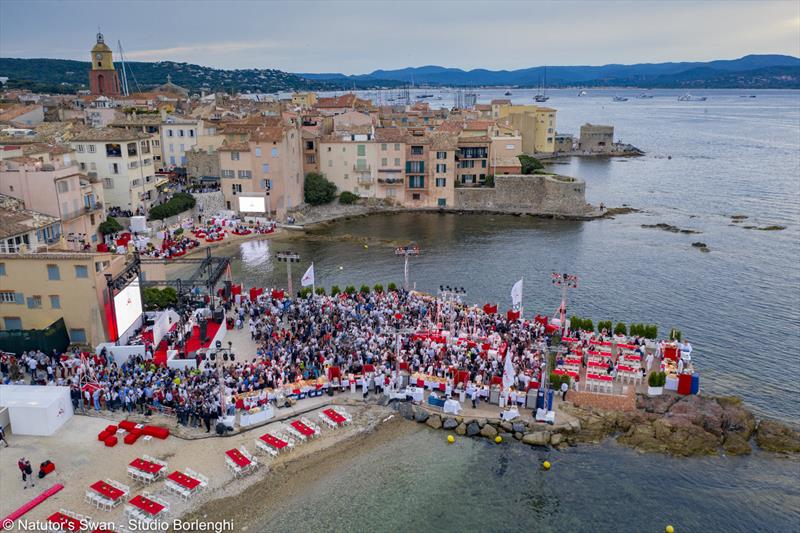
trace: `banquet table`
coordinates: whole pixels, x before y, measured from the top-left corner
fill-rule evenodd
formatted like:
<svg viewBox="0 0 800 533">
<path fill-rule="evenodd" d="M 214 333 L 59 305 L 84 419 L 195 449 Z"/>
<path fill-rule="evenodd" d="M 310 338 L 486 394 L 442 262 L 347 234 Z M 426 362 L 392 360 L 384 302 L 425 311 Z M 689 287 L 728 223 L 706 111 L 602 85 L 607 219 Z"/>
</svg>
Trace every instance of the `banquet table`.
<svg viewBox="0 0 800 533">
<path fill-rule="evenodd" d="M 98 481 L 91 485 L 90 486 L 91 489 L 100 495 L 112 501 L 116 501 L 124 496 L 125 492 L 120 489 L 113 486 L 104 481 Z"/>
<path fill-rule="evenodd" d="M 513 407 L 506 410 L 501 411 L 501 419 L 505 421 L 509 421 L 514 419 L 520 416 L 517 407 Z"/>
<path fill-rule="evenodd" d="M 346 419 L 340 414 L 333 409 L 327 409 L 322 411 L 324 415 L 328 417 L 331 420 L 338 425 L 341 425 L 346 422 Z"/>
<path fill-rule="evenodd" d="M 292 427 L 293 427 L 303 435 L 308 437 L 314 435 L 315 431 L 311 428 L 305 424 L 299 421 L 295 420 L 295 421 L 291 422 Z"/>
<path fill-rule="evenodd" d="M 261 410 L 253 413 L 249 413 L 245 411 L 240 412 L 239 419 L 239 426 L 244 427 L 262 423 L 274 417 L 274 411 L 272 407 L 268 405 L 264 405 Z"/>
<path fill-rule="evenodd" d="M 165 507 L 159 503 L 141 495 L 138 495 L 131 499 L 129 503 L 135 507 L 151 516 L 155 517 L 165 509 Z"/>
<path fill-rule="evenodd" d="M 130 463 L 130 466 L 145 473 L 153 475 L 156 474 L 164 468 L 164 466 L 159 464 L 144 460 L 139 457 Z"/>
<path fill-rule="evenodd" d="M 578 373 L 578 372 L 573 371 L 569 371 L 562 369 L 557 368 L 552 372 L 558 375 L 568 375 L 573 378 L 577 378 L 579 374 Z"/>
<path fill-rule="evenodd" d="M 279 450 L 285 448 L 288 444 L 288 443 L 269 434 L 265 434 L 258 438 L 270 446 L 274 448 Z"/>
<path fill-rule="evenodd" d="M 564 360 L 565 364 L 576 365 L 574 364 L 580 365 L 581 363 L 581 359 L 579 358 L 567 358 Z"/>
<path fill-rule="evenodd" d="M 174 471 L 167 476 L 167 480 L 168 479 L 187 489 L 192 490 L 196 489 L 201 483 L 200 480 L 196 479 L 178 471 Z"/>
<path fill-rule="evenodd" d="M 417 403 L 421 403 L 424 398 L 424 389 L 417 387 L 407 387 L 406 392 L 407 396 L 411 396 L 413 402 Z"/>
<path fill-rule="evenodd" d="M 47 519 L 49 523 L 59 525 L 64 531 L 81 531 L 81 524 L 80 520 L 60 512 L 56 512 Z"/>
<path fill-rule="evenodd" d="M 609 367 L 606 364 L 597 362 L 591 362 L 591 361 L 587 363 L 587 367 L 593 368 L 606 369 Z"/>
<path fill-rule="evenodd" d="M 462 408 L 460 403 L 455 400 L 451 399 L 445 401 L 443 408 L 444 413 L 458 414 Z"/>
<path fill-rule="evenodd" d="M 228 457 L 238 466 L 241 468 L 250 465 L 251 461 L 246 457 L 237 449 L 233 448 L 225 452 Z"/>
</svg>

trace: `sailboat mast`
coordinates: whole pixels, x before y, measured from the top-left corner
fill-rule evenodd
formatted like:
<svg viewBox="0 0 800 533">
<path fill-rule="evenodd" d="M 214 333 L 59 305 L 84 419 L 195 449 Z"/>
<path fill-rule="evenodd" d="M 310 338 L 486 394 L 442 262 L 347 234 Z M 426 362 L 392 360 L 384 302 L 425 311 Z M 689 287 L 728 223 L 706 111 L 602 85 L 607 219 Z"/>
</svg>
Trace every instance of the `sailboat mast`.
<svg viewBox="0 0 800 533">
<path fill-rule="evenodd" d="M 129 96 L 129 89 L 125 62 L 124 55 L 120 40 L 118 40 L 118 48 L 120 56 L 122 67 L 122 78 L 123 92 L 124 96 Z"/>
</svg>

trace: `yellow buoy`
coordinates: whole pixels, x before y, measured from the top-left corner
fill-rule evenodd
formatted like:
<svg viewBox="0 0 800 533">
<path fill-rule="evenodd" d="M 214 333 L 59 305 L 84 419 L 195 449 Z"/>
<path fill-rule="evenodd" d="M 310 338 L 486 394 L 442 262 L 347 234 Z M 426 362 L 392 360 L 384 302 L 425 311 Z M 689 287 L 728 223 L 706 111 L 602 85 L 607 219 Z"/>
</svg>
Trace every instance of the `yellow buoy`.
<svg viewBox="0 0 800 533">
<path fill-rule="evenodd" d="M 502 437 L 500 436 L 496 436 L 495 438 L 495 442 L 499 444 L 500 443 L 502 442 Z"/>
<path fill-rule="evenodd" d="M 551 463 L 548 461 L 544 461 L 542 465 L 545 470 L 549 470 L 551 467 Z"/>
<path fill-rule="evenodd" d="M 674 533 L 675 530 L 673 526 L 671 525 L 667 525 L 665 529 L 665 532 L 668 533 Z"/>
<path fill-rule="evenodd" d="M 455 439 L 453 435 L 448 435 L 447 440 L 447 442 L 451 444 L 455 442 Z"/>
<path fill-rule="evenodd" d="M 363 247 L 366 249 L 368 249 L 368 245 L 366 244 L 365 243 Z"/>
</svg>

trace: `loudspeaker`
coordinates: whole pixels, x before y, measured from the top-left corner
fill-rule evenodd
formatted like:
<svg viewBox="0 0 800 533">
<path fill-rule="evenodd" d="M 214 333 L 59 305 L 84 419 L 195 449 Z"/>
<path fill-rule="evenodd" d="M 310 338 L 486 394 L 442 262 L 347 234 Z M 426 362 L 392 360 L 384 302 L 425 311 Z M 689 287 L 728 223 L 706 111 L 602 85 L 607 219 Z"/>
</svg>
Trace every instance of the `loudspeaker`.
<svg viewBox="0 0 800 533">
<path fill-rule="evenodd" d="M 223 354 L 223 359 L 224 361 L 228 361 L 229 358 L 227 353 L 225 351 Z"/>
<path fill-rule="evenodd" d="M 212 352 L 210 355 L 210 360 L 212 361 L 216 361 L 216 352 Z"/>
<path fill-rule="evenodd" d="M 223 308 L 219 307 L 221 308 L 216 308 L 213 312 L 213 320 L 218 323 L 221 323 L 224 319 L 225 312 Z"/>
<path fill-rule="evenodd" d="M 235 361 L 235 355 L 234 353 L 230 353 L 230 361 Z"/>
</svg>

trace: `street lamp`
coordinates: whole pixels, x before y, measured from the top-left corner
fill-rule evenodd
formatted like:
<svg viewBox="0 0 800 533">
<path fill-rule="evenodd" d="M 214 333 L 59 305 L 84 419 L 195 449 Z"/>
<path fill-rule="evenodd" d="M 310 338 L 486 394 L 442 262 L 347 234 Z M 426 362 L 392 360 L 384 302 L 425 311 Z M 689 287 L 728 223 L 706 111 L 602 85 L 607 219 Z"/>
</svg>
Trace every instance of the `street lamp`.
<svg viewBox="0 0 800 533">
<path fill-rule="evenodd" d="M 565 273 L 559 273 L 553 272 L 551 276 L 552 278 L 552 283 L 556 286 L 561 287 L 562 291 L 562 299 L 560 309 L 560 317 L 562 334 L 564 332 L 565 324 L 567 301 L 567 292 L 569 288 L 578 288 L 578 276 Z"/>
<path fill-rule="evenodd" d="M 420 255 L 420 250 L 417 244 L 406 245 L 395 249 L 395 255 L 404 257 L 404 289 L 409 290 L 409 256 L 416 256 Z"/>
<path fill-rule="evenodd" d="M 281 262 L 285 262 L 287 265 L 288 288 L 289 296 L 293 295 L 292 274 L 292 263 L 299 263 L 301 257 L 297 253 L 290 251 L 284 251 L 276 253 L 276 259 Z"/>
</svg>

